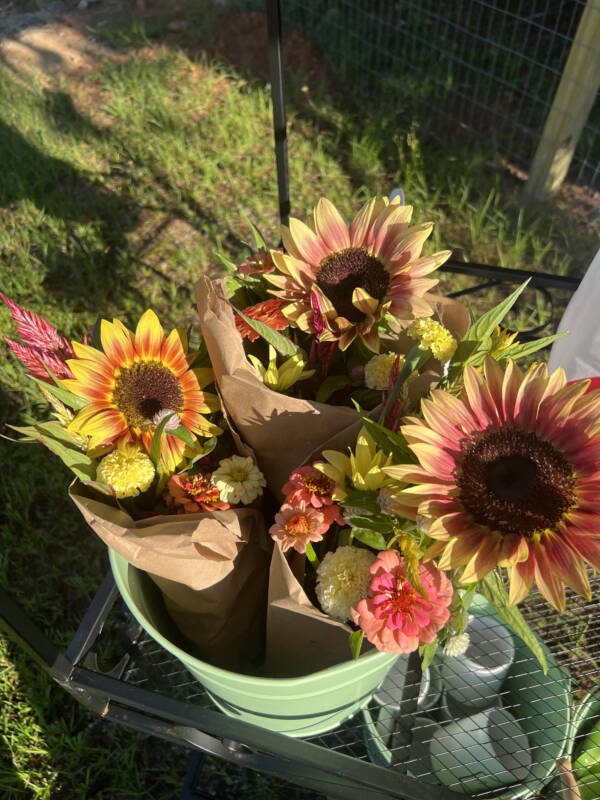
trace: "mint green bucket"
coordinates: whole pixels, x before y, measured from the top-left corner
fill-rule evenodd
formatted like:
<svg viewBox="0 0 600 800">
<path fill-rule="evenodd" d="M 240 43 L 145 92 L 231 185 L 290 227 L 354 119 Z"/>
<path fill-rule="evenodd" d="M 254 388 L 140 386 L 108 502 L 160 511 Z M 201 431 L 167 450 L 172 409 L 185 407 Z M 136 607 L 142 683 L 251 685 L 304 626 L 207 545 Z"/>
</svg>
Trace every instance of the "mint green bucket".
<svg viewBox="0 0 600 800">
<path fill-rule="evenodd" d="M 571 702 L 571 679 L 567 670 L 558 666 L 549 650 L 542 644 L 548 664 L 548 673 L 544 675 L 535 657 L 521 639 L 514 635 L 516 652 L 514 662 L 506 677 L 501 691 L 503 705 L 516 719 L 528 738 L 533 763 L 525 781 L 508 786 L 499 786 L 493 795 L 496 800 L 525 800 L 543 789 L 551 780 L 556 770 L 556 761 L 568 751 L 571 728 L 570 712 Z M 371 762 L 383 766 L 389 766 L 392 761 L 392 754 L 381 736 L 372 713 L 367 707 L 363 712 L 365 724 L 365 742 Z M 411 763 L 407 761 L 408 773 L 427 783 L 438 783 L 427 758 L 423 758 L 411 769 Z M 494 616 L 500 621 L 492 607 L 478 594 L 469 609 L 470 613 Z M 458 783 L 448 787 L 457 792 L 462 792 Z"/>
<path fill-rule="evenodd" d="M 146 574 L 131 565 L 114 551 L 109 550 L 110 561 L 115 581 L 126 604 L 133 615 L 150 636 L 179 660 L 204 687 L 211 700 L 226 714 L 271 730 L 295 737 L 319 735 L 333 729 L 365 707 L 398 656 L 373 651 L 352 660 L 298 678 L 263 678 L 234 672 L 213 666 L 196 658 L 181 647 L 181 640 L 167 614 L 159 591 Z"/>
</svg>

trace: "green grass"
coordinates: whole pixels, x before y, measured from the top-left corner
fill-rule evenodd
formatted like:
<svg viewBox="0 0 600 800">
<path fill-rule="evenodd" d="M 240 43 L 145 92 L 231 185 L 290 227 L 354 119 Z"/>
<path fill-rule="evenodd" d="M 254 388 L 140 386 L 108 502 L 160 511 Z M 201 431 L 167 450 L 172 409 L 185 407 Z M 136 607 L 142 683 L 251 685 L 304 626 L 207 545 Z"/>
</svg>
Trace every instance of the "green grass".
<svg viewBox="0 0 600 800">
<path fill-rule="evenodd" d="M 99 313 L 117 316 L 131 324 L 148 305 L 156 309 L 166 326 L 192 321 L 192 285 L 201 274 L 219 274 L 214 251 L 220 247 L 234 259 L 242 256 L 248 216 L 277 244 L 277 198 L 269 88 L 226 65 L 216 65 L 199 56 L 192 62 L 183 49 L 151 40 L 140 24 L 111 34 L 122 55 L 77 84 L 55 77 L 49 85 L 24 80 L 0 66 L 0 159 L 4 169 L 0 189 L 0 287 L 17 302 L 44 313 L 66 336 L 81 336 Z M 430 247 L 453 249 L 457 258 L 567 274 L 582 274 L 597 245 L 595 232 L 551 207 L 525 213 L 519 206 L 518 186 L 488 153 L 431 145 L 416 127 L 400 128 L 394 118 L 356 107 L 350 95 L 313 86 L 308 93 L 300 91 L 303 76 L 295 76 L 290 91 L 290 169 L 293 213 L 303 219 L 324 192 L 349 216 L 367 195 L 403 185 L 419 220 L 431 218 L 437 225 Z M 180 751 L 93 719 L 13 645 L 0 643 L 0 796 L 8 798 L 174 798 L 183 778 L 186 758 Z M 48 634 L 63 646 L 68 641 L 108 565 L 103 546 L 84 525 L 65 494 L 70 474 L 42 448 L 0 440 L 0 500 L 3 517 L 0 580 Z M 0 423 L 23 423 L 44 412 L 31 381 L 0 344 Z M 515 324 L 557 323 L 561 305 L 552 312 L 531 293 L 519 310 Z M 8 311 L 1 307 L 0 333 L 12 334 Z M 453 276 L 442 281 L 445 291 L 468 284 Z M 150 30 L 160 34 L 166 27 L 159 20 Z M 197 54 L 203 42 L 189 41 Z"/>
</svg>

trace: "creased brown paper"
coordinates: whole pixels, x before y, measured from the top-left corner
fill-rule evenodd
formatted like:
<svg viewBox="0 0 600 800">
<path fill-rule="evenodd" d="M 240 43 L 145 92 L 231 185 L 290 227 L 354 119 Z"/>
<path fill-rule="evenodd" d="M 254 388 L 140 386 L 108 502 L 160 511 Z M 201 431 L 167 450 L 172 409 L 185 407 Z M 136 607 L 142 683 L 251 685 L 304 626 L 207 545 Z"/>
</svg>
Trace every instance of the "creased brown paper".
<svg viewBox="0 0 600 800">
<path fill-rule="evenodd" d="M 306 595 L 296 577 L 280 547 L 277 543 L 273 550 L 269 578 L 269 587 L 267 621 L 266 658 L 260 674 L 266 677 L 295 677 L 308 674 L 352 659 L 349 640 L 352 630 L 348 625 L 330 618 L 315 607 Z M 373 648 L 366 641 L 362 653 Z M 302 564 L 304 557 L 299 557 L 297 561 Z M 299 555 L 294 552 L 292 559 Z"/>
<path fill-rule="evenodd" d="M 226 297 L 222 284 L 205 278 L 196 284 L 196 296 L 200 317 L 200 323 L 224 406 L 242 438 L 254 451 L 260 468 L 265 475 L 269 487 L 281 497 L 280 489 L 294 469 L 308 462 L 325 448 L 344 449 L 355 442 L 361 423 L 357 412 L 353 409 L 293 398 L 273 391 L 266 387 L 246 358 L 241 337 L 235 326 L 233 310 Z"/>
<path fill-rule="evenodd" d="M 125 512 L 96 498 L 78 480 L 70 486 L 69 493 L 86 521 L 105 543 L 134 566 L 148 573 L 162 591 L 166 607 L 177 626 L 194 646 L 192 652 L 211 664 L 243 670 L 261 658 L 263 651 L 268 573 L 271 545 L 267 539 L 263 517 L 259 510 L 248 508 L 193 514 L 161 516 L 135 521 Z"/>
</svg>

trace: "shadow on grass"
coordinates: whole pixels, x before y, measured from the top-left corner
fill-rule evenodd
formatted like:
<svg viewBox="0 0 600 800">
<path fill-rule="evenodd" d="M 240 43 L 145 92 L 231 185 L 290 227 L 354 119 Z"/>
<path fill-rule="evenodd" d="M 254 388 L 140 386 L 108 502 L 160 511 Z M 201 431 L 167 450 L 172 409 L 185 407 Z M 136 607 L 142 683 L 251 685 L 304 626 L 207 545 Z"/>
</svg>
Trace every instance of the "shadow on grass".
<svg viewBox="0 0 600 800">
<path fill-rule="evenodd" d="M 6 800 L 23 800 L 28 796 L 26 788 L 14 765 L 11 751 L 4 737 L 0 735 L 0 796 Z"/>
</svg>

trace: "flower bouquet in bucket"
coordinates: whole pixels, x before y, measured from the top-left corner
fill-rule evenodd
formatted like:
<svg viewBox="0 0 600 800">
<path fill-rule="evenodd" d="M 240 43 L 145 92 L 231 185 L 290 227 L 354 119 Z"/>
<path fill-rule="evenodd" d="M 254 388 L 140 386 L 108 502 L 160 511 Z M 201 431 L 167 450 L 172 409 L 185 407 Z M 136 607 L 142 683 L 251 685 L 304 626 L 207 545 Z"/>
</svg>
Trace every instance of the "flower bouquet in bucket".
<svg viewBox="0 0 600 800">
<path fill-rule="evenodd" d="M 202 339 L 192 353 L 182 330 L 166 335 L 153 312 L 147 310 L 133 331 L 118 321 L 101 320 L 82 342 L 67 342 L 48 322 L 8 301 L 20 339 L 8 341 L 52 407 L 53 419 L 16 429 L 27 441 L 40 440 L 72 469 L 77 477 L 69 492 L 87 521 L 108 545 L 117 582 L 132 611 L 158 641 L 181 659 L 225 712 L 295 736 L 327 731 L 365 706 L 398 657 L 418 652 L 425 672 L 439 648 L 456 658 L 468 648 L 469 605 L 481 594 L 499 619 L 520 637 L 545 669 L 546 652 L 516 607 L 534 584 L 559 612 L 565 608 L 565 585 L 588 597 L 587 565 L 600 569 L 599 529 L 594 506 L 599 485 L 600 435 L 596 421 L 600 394 L 584 381 L 569 386 L 561 369 L 551 374 L 540 363 L 523 370 L 516 364 L 557 337 L 522 343 L 500 325 L 525 286 L 473 321 L 464 306 L 434 295 L 434 272 L 450 253 L 421 254 L 431 224 L 410 225 L 411 208 L 396 200 L 373 198 L 348 226 L 330 201 L 320 200 L 310 227 L 293 218 L 282 233 L 284 250 L 270 249 L 254 226 L 254 250 L 239 267 L 222 257 L 228 272 L 223 281 L 200 280 L 195 288 Z M 160 601 L 181 634 L 166 627 L 155 597 Z"/>
<path fill-rule="evenodd" d="M 60 458 L 76 475 L 68 491 L 85 519 L 106 544 L 133 566 L 145 571 L 160 590 L 167 609 L 189 649 L 214 663 L 246 669 L 262 658 L 268 562 L 270 553 L 260 503 L 266 481 L 246 448 L 237 447 L 222 418 L 218 396 L 204 390 L 214 379 L 203 353 L 189 351 L 185 331 L 173 330 L 167 337 L 153 311 L 145 312 L 132 332 L 119 321 L 101 320 L 83 341 L 68 342 L 44 318 L 4 298 L 12 314 L 19 340 L 7 339 L 10 348 L 26 367 L 52 410 L 52 419 L 16 429 L 24 441 L 39 441 Z"/>
</svg>

